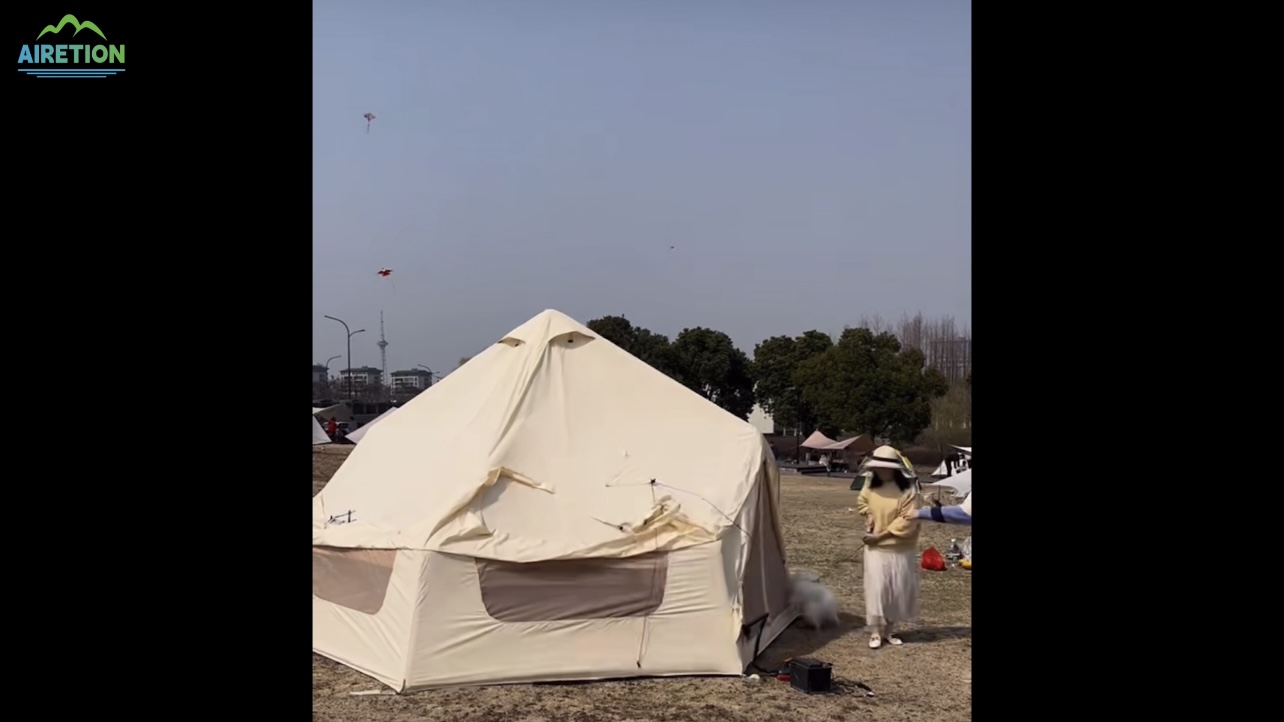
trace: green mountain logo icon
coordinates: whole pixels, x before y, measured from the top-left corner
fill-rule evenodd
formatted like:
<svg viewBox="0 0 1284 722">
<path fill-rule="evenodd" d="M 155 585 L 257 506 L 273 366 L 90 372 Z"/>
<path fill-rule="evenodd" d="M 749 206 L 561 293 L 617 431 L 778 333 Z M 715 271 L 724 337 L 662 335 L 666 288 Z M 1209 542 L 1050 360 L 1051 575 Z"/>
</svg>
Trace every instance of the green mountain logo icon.
<svg viewBox="0 0 1284 722">
<path fill-rule="evenodd" d="M 38 39 L 47 33 L 59 34 L 65 25 L 71 24 L 76 28 L 74 35 L 78 34 L 82 30 L 89 30 L 97 34 L 105 40 L 105 36 L 98 26 L 91 21 L 80 22 L 74 15 L 66 14 L 59 22 L 56 26 L 52 25 L 47 25 L 36 38 Z"/>
</svg>

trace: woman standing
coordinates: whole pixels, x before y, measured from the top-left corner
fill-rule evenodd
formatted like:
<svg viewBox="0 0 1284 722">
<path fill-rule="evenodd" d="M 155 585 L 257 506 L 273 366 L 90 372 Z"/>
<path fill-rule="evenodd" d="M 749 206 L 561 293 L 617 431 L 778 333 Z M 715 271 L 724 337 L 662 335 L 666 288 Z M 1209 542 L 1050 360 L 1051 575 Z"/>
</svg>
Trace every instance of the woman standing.
<svg viewBox="0 0 1284 722">
<path fill-rule="evenodd" d="M 864 562 L 864 589 L 866 604 L 866 618 L 870 631 L 869 648 L 879 649 L 884 641 L 895 646 L 903 643 L 894 633 L 895 625 L 910 621 L 917 615 L 919 583 L 917 564 L 919 522 L 910 518 L 918 508 L 918 488 L 912 468 L 896 449 L 890 446 L 882 446 L 875 450 L 864 466 L 866 481 L 859 494 L 856 510 L 866 518 Z"/>
</svg>

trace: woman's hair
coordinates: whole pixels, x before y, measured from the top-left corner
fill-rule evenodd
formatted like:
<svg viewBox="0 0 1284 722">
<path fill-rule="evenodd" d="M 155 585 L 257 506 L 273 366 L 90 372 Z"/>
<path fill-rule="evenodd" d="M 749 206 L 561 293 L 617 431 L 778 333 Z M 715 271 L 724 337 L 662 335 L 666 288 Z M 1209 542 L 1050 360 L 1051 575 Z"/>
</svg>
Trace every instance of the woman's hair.
<svg viewBox="0 0 1284 722">
<path fill-rule="evenodd" d="M 886 469 L 891 473 L 894 482 L 898 489 L 903 492 L 909 490 L 913 485 L 913 480 L 909 478 L 899 470 L 891 469 Z M 871 477 L 869 484 L 870 488 L 879 488 L 884 482 L 877 472 L 877 469 L 870 469 Z"/>
</svg>

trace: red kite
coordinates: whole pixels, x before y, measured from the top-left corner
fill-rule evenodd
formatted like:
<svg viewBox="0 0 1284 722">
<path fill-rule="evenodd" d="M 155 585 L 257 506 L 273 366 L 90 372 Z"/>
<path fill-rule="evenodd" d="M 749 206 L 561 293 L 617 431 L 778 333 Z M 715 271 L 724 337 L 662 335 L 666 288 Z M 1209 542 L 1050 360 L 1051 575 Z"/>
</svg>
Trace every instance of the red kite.
<svg viewBox="0 0 1284 722">
<path fill-rule="evenodd" d="M 395 295 L 396 293 L 395 281 L 391 279 L 392 269 L 381 267 L 377 273 L 380 277 L 388 280 Z"/>
</svg>

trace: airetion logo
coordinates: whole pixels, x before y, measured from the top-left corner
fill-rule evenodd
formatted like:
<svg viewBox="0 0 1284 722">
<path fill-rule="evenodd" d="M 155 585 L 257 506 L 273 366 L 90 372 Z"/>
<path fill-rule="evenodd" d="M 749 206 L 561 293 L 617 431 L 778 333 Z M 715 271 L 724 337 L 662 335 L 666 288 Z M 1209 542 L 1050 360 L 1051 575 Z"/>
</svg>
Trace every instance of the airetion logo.
<svg viewBox="0 0 1284 722">
<path fill-rule="evenodd" d="M 21 46 L 18 62 L 18 71 L 40 78 L 103 78 L 124 72 L 125 45 L 87 44 L 34 44 Z M 95 23 L 88 21 L 81 22 L 74 15 L 66 14 L 56 25 L 46 25 L 37 37 L 37 41 L 47 34 L 59 35 L 68 24 L 76 30 L 70 36 L 75 39 L 83 31 L 90 31 L 83 39 L 92 42 L 94 34 L 106 42 L 106 35 Z M 56 67 L 70 63 L 87 66 L 74 68 Z"/>
</svg>

